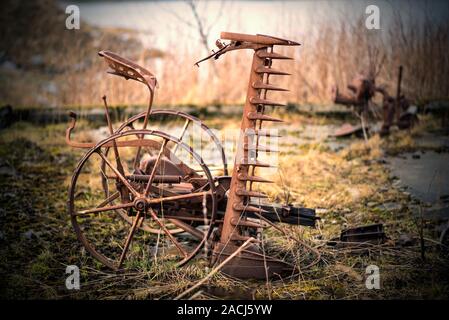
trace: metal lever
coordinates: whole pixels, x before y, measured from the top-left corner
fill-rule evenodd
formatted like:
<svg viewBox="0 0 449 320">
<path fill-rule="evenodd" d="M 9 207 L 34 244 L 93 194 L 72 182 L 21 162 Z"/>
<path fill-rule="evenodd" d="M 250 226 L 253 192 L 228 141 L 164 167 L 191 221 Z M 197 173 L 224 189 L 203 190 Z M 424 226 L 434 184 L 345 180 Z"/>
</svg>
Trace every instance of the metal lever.
<svg viewBox="0 0 449 320">
<path fill-rule="evenodd" d="M 220 56 L 220 55 L 224 53 L 225 49 L 229 47 L 232 44 L 226 44 L 226 45 L 219 40 L 217 40 L 216 44 L 219 49 L 218 51 L 214 52 L 210 55 L 198 61 L 193 65 L 197 65 L 195 66 L 199 67 L 199 63 L 200 63 L 209 59 L 213 57 L 216 61 Z"/>
</svg>

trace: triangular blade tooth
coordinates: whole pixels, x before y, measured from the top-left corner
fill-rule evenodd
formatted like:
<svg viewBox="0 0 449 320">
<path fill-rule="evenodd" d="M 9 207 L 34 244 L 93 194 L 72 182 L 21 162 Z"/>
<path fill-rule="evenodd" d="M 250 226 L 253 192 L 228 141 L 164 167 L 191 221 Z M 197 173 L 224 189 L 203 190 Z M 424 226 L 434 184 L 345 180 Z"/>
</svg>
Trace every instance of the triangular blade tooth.
<svg viewBox="0 0 449 320">
<path fill-rule="evenodd" d="M 255 176 L 249 176 L 246 174 L 241 173 L 238 175 L 238 179 L 242 181 L 248 181 L 264 183 L 273 183 L 273 181 L 265 179 L 261 177 Z"/>
<path fill-rule="evenodd" d="M 246 212 L 252 212 L 263 213 L 267 213 L 269 212 L 263 209 L 248 205 L 244 205 L 240 203 L 234 203 L 233 205 L 233 209 L 237 211 Z"/>
<path fill-rule="evenodd" d="M 240 163 L 240 165 L 248 166 L 251 165 L 257 167 L 264 167 L 268 168 L 271 167 L 275 167 L 271 165 L 270 164 L 259 161 L 255 160 L 257 161 L 250 160 L 252 161 L 248 161 L 248 159 L 243 158 Z"/>
<path fill-rule="evenodd" d="M 291 74 L 280 70 L 268 67 L 259 67 L 256 69 L 256 73 L 263 73 L 277 75 L 291 75 Z"/>
<path fill-rule="evenodd" d="M 251 120 L 260 120 L 265 121 L 280 122 L 284 122 L 283 120 L 269 116 L 265 115 L 255 112 L 251 112 L 247 114 L 247 118 Z"/>
<path fill-rule="evenodd" d="M 255 191 L 251 191 L 243 189 L 238 189 L 236 192 L 237 195 L 242 196 L 250 197 L 261 198 L 267 198 L 269 197 L 265 194 L 260 192 Z"/>
<path fill-rule="evenodd" d="M 264 83 L 260 81 L 255 81 L 257 82 L 253 82 L 252 87 L 255 89 L 262 89 L 274 91 L 289 91 L 289 89 L 287 89 L 275 86 L 271 84 Z"/>
<path fill-rule="evenodd" d="M 252 147 L 254 148 L 249 148 L 249 147 L 246 143 L 244 146 L 244 150 L 253 150 L 263 152 L 279 152 L 279 150 L 273 149 L 271 149 L 265 146 L 259 145 Z"/>
<path fill-rule="evenodd" d="M 264 105 L 281 106 L 286 106 L 286 104 L 285 104 L 270 100 L 258 98 L 259 97 L 251 97 L 250 100 L 251 104 L 260 104 Z"/>
<path fill-rule="evenodd" d="M 293 58 L 291 57 L 286 56 L 273 52 L 267 52 L 259 51 L 257 54 L 259 58 L 279 59 L 284 60 L 293 60 Z"/>
<path fill-rule="evenodd" d="M 232 218 L 231 221 L 230 221 L 233 226 L 240 226 L 254 228 L 264 228 L 267 227 L 259 223 L 251 221 L 240 219 Z"/>
</svg>

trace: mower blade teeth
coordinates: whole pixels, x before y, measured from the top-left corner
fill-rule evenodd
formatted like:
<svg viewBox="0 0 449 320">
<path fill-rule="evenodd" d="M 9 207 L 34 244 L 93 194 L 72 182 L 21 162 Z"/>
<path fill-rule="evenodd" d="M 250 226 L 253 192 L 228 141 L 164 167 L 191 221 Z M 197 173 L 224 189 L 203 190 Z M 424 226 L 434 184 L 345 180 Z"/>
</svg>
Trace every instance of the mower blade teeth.
<svg viewBox="0 0 449 320">
<path fill-rule="evenodd" d="M 255 176 L 249 176 L 246 174 L 241 173 L 238 175 L 238 179 L 242 181 L 260 182 L 261 183 L 273 183 L 273 181 L 265 179 L 261 177 Z"/>
<path fill-rule="evenodd" d="M 265 210 L 257 207 L 248 205 L 244 205 L 240 203 L 234 203 L 233 205 L 233 209 L 237 211 L 246 212 L 252 212 L 263 213 L 267 213 L 269 212 Z"/>
<path fill-rule="evenodd" d="M 255 112 L 251 112 L 247 114 L 247 118 L 250 120 L 258 120 L 265 121 L 280 122 L 284 122 L 283 120 L 265 115 Z"/>
<path fill-rule="evenodd" d="M 289 90 L 284 88 L 278 87 L 270 84 L 259 82 L 261 81 L 255 81 L 257 82 L 253 82 L 252 87 L 255 89 L 262 89 L 274 91 L 289 91 Z"/>
<path fill-rule="evenodd" d="M 251 97 L 250 100 L 251 104 L 259 105 L 260 104 L 264 105 L 281 106 L 286 106 L 286 104 L 280 103 L 275 101 L 264 99 L 259 98 L 255 97 Z"/>
<path fill-rule="evenodd" d="M 254 150 L 260 152 L 271 152 L 275 153 L 279 152 L 279 150 L 273 149 L 269 149 L 268 147 L 260 145 L 254 146 L 254 148 L 249 148 L 247 144 L 245 144 L 244 149 L 244 150 L 248 151 L 250 150 Z"/>
<path fill-rule="evenodd" d="M 276 75 L 291 75 L 291 74 L 280 70 L 268 67 L 260 67 L 256 69 L 256 73 L 262 73 Z"/>
<path fill-rule="evenodd" d="M 264 228 L 267 227 L 259 223 L 251 221 L 240 219 L 239 219 L 234 218 L 230 221 L 233 226 L 239 226 L 253 228 Z"/>
<path fill-rule="evenodd" d="M 251 191 L 243 189 L 238 189 L 236 192 L 237 195 L 242 196 L 248 197 L 263 198 L 267 198 L 269 197 L 265 194 L 260 192 L 255 191 Z"/>
<path fill-rule="evenodd" d="M 259 51 L 257 54 L 258 57 L 261 58 L 275 59 L 286 60 L 293 60 L 293 58 L 291 57 L 286 56 L 273 52 L 267 52 Z"/>
</svg>

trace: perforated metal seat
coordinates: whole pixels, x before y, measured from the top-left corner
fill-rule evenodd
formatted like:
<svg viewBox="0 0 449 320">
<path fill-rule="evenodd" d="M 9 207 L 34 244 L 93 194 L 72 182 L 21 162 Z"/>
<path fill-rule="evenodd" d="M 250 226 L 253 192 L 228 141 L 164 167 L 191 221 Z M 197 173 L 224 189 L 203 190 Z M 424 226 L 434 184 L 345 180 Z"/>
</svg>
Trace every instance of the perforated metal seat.
<svg viewBox="0 0 449 320">
<path fill-rule="evenodd" d="M 110 74 L 121 76 L 128 80 L 128 79 L 132 79 L 141 82 L 145 84 L 153 91 L 157 83 L 157 78 L 151 72 L 146 69 L 127 59 L 122 57 L 115 53 L 108 51 L 100 51 L 98 54 L 106 60 L 112 71 L 109 71 Z"/>
</svg>

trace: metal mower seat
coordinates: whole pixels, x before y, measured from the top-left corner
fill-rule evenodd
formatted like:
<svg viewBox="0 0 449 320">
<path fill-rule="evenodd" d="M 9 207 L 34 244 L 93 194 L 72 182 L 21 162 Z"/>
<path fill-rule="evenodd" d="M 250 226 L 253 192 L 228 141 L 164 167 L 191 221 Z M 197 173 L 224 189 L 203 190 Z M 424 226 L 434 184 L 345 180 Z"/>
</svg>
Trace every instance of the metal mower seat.
<svg viewBox="0 0 449 320">
<path fill-rule="evenodd" d="M 125 78 L 126 80 L 131 79 L 141 82 L 145 84 L 153 91 L 157 83 L 157 79 L 151 72 L 135 63 L 112 52 L 108 51 L 100 51 L 98 54 L 106 60 L 112 71 L 108 71 L 108 73 L 120 76 Z"/>
</svg>

